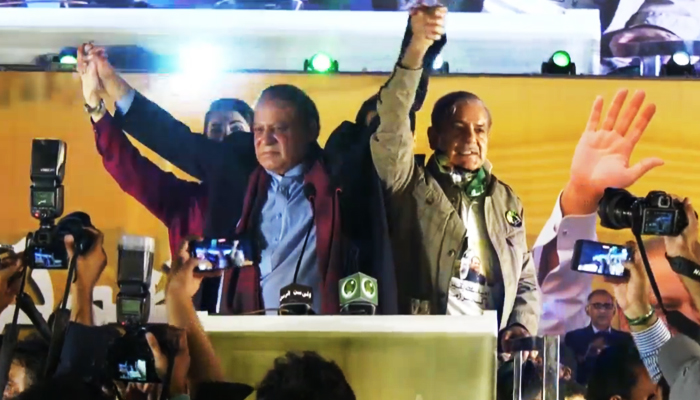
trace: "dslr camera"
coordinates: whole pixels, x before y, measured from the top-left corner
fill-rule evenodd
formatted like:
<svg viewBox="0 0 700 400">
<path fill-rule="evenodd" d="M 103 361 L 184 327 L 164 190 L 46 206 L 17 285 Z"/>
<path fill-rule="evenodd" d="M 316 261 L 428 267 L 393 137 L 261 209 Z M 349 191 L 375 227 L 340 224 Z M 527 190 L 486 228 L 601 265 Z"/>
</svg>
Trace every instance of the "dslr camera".
<svg viewBox="0 0 700 400">
<path fill-rule="evenodd" d="M 33 269 L 68 269 L 68 256 L 65 248 L 64 237 L 69 234 L 73 236 L 75 241 L 75 251 L 77 255 L 85 254 L 92 248 L 95 238 L 91 232 L 83 228 L 92 226 L 90 218 L 87 214 L 79 212 L 73 213 L 60 220 L 58 224 L 54 222 L 63 215 L 64 207 L 64 193 L 63 180 L 65 173 L 65 169 L 67 145 L 64 141 L 53 139 L 34 139 L 32 143 L 32 150 L 30 176 L 32 183 L 30 187 L 30 203 L 31 215 L 40 221 L 39 230 L 32 234 L 25 252 L 25 263 Z"/>
<path fill-rule="evenodd" d="M 687 227 L 689 222 L 682 202 L 674 199 L 664 191 L 650 191 L 646 197 L 637 197 L 623 189 L 607 188 L 598 206 L 598 213 L 603 227 L 618 230 L 630 228 L 634 234 L 662 236 L 678 236 Z"/>
<path fill-rule="evenodd" d="M 155 239 L 148 237 L 124 235 L 119 243 L 118 252 L 118 285 L 120 290 L 117 296 L 117 322 L 124 331 L 124 335 L 114 340 L 108 350 L 107 367 L 110 378 L 121 381 L 142 383 L 151 382 L 162 382 L 156 371 L 154 357 L 146 338 L 146 333 L 151 332 L 156 338 L 164 354 L 172 359 L 178 350 L 178 329 L 165 324 L 148 324 L 150 308 L 150 288 L 155 246 Z"/>
</svg>

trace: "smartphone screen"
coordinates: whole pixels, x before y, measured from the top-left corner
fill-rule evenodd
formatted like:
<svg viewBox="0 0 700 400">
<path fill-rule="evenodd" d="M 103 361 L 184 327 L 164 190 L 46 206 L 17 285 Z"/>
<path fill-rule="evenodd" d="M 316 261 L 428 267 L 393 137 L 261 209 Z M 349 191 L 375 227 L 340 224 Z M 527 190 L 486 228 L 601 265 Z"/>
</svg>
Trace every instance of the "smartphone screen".
<svg viewBox="0 0 700 400">
<path fill-rule="evenodd" d="M 209 239 L 198 241 L 191 241 L 189 244 L 189 250 L 191 257 L 197 258 L 200 262 L 197 268 L 197 272 L 204 272 L 221 270 L 234 267 L 240 267 L 248 265 L 252 265 L 251 247 L 248 241 L 244 240 Z"/>
<path fill-rule="evenodd" d="M 579 272 L 616 277 L 622 277 L 626 276 L 627 272 L 624 266 L 625 262 L 631 261 L 631 253 L 626 246 L 599 242 L 587 240 L 578 240 L 575 245 L 571 268 Z"/>
<path fill-rule="evenodd" d="M 147 361 L 142 359 L 130 359 L 128 360 L 123 360 L 118 363 L 118 380 L 129 382 L 148 382 L 147 369 Z"/>
<path fill-rule="evenodd" d="M 42 247 L 35 247 L 33 253 L 34 263 L 33 268 L 38 269 L 63 269 L 66 267 L 61 259 L 57 257 L 52 250 Z"/>
</svg>

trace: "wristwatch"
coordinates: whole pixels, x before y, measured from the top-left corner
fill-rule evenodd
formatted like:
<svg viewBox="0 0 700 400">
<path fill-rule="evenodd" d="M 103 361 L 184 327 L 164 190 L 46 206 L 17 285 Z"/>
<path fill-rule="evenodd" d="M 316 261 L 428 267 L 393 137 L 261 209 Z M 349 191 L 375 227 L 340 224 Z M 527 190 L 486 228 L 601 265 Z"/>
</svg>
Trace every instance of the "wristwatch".
<svg viewBox="0 0 700 400">
<path fill-rule="evenodd" d="M 94 115 L 103 112 L 105 109 L 105 105 L 104 100 L 100 100 L 100 102 L 96 107 L 92 107 L 86 103 L 85 105 L 84 103 L 84 108 L 87 113 L 91 115 Z"/>
</svg>

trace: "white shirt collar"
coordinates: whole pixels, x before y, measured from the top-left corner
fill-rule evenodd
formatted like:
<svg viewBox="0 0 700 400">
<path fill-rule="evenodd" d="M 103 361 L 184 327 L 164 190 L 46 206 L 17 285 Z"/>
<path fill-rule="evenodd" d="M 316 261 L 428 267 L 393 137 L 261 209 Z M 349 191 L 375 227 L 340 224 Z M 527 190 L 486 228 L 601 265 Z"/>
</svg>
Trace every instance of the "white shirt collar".
<svg viewBox="0 0 700 400">
<path fill-rule="evenodd" d="M 598 330 L 595 326 L 591 324 L 591 326 L 593 330 L 594 334 L 601 332 L 601 330 Z M 611 333 L 612 328 L 610 327 L 605 330 L 604 331 L 604 332 L 609 333 Z"/>
</svg>

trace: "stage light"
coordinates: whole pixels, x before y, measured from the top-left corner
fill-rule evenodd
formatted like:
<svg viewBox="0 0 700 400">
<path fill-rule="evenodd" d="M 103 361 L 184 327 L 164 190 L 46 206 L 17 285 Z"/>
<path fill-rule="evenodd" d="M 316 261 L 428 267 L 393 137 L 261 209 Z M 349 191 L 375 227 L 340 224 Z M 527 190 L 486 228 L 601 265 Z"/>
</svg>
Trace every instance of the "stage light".
<svg viewBox="0 0 700 400">
<path fill-rule="evenodd" d="M 61 57 L 59 62 L 62 64 L 77 64 L 77 58 L 74 56 L 69 55 L 65 55 Z"/>
<path fill-rule="evenodd" d="M 575 75 L 576 71 L 575 63 L 572 62 L 569 53 L 560 50 L 555 52 L 549 59 L 548 61 L 542 64 L 541 73 L 544 74 Z"/>
<path fill-rule="evenodd" d="M 691 56 L 686 52 L 680 51 L 673 54 L 673 55 L 667 63 L 660 68 L 660 76 L 697 76 L 697 71 L 695 67 L 691 62 Z"/>
<path fill-rule="evenodd" d="M 77 48 L 65 48 L 61 50 L 61 51 L 58 57 L 58 63 L 66 65 L 77 65 Z"/>
<path fill-rule="evenodd" d="M 326 54 L 322 53 L 317 53 L 310 58 L 304 61 L 304 71 L 306 72 L 319 73 L 338 72 L 338 62 Z"/>
</svg>

